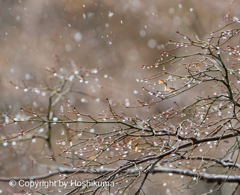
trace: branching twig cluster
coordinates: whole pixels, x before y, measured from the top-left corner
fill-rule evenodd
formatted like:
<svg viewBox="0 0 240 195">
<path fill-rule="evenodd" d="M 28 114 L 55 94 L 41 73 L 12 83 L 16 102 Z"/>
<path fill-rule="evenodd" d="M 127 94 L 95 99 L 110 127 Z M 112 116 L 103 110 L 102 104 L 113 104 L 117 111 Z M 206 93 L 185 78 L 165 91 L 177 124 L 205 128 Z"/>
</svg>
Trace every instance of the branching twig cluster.
<svg viewBox="0 0 240 195">
<path fill-rule="evenodd" d="M 57 166 L 55 172 L 40 176 L 28 177 L 23 179 L 43 179 L 58 174 L 64 174 L 61 179 L 67 180 L 81 173 L 91 175 L 90 181 L 114 182 L 119 185 L 114 187 L 92 186 L 87 188 L 80 186 L 70 189 L 67 193 L 84 193 L 100 194 L 105 191 L 110 191 L 115 194 L 121 194 L 128 190 L 134 185 L 138 186 L 136 194 L 143 192 L 145 184 L 149 182 L 152 175 L 166 173 L 170 175 L 175 174 L 187 177 L 185 183 L 179 188 L 189 188 L 195 186 L 200 180 L 217 183 L 217 187 L 213 188 L 212 191 L 218 191 L 225 182 L 240 183 L 238 172 L 240 167 L 239 160 L 239 139 L 240 131 L 239 120 L 240 98 L 239 94 L 240 67 L 239 69 L 240 49 L 234 40 L 240 31 L 238 21 L 233 21 L 217 31 L 213 32 L 207 40 L 202 41 L 196 35 L 193 39 L 178 32 L 183 41 L 168 40 L 170 49 L 162 52 L 160 61 L 153 65 L 142 65 L 145 69 L 155 68 L 160 71 L 151 76 L 140 80 L 147 84 L 143 88 L 152 98 L 150 102 L 146 102 L 140 99 L 137 106 L 126 107 L 130 109 L 138 109 L 143 107 L 152 108 L 157 105 L 162 105 L 162 102 L 171 102 L 170 106 L 165 110 L 143 119 L 136 116 L 127 116 L 123 113 L 119 113 L 113 105 L 111 100 L 107 99 L 108 113 L 100 113 L 98 118 L 81 112 L 69 103 L 68 112 L 62 112 L 57 116 L 55 108 L 67 102 L 67 94 L 74 92 L 86 93 L 74 89 L 75 81 L 89 82 L 89 74 L 97 72 L 97 69 L 87 70 L 78 67 L 72 62 L 73 69 L 70 73 L 58 72 L 52 68 L 48 70 L 53 78 L 58 78 L 58 83 L 52 88 L 47 86 L 41 89 L 15 85 L 15 87 L 27 90 L 43 91 L 48 93 L 49 97 L 47 114 L 37 113 L 30 107 L 20 109 L 28 116 L 23 120 L 7 114 L 8 121 L 0 126 L 15 124 L 30 123 L 35 127 L 23 129 L 18 133 L 1 139 L 1 143 L 12 142 L 20 142 L 38 138 L 45 140 L 52 154 L 50 158 L 54 160 Z M 60 148 L 61 152 L 57 154 L 53 148 L 53 124 L 61 124 L 65 130 L 67 137 L 57 142 L 68 142 L 65 146 Z M 36 133 L 39 128 L 47 126 L 47 133 Z M 59 158 L 63 158 L 67 161 L 59 165 Z M 183 104 L 181 99 L 188 99 L 188 104 Z M 213 172 L 215 167 L 219 168 L 220 172 Z M 0 178 L 0 180 L 7 181 L 12 178 Z"/>
</svg>

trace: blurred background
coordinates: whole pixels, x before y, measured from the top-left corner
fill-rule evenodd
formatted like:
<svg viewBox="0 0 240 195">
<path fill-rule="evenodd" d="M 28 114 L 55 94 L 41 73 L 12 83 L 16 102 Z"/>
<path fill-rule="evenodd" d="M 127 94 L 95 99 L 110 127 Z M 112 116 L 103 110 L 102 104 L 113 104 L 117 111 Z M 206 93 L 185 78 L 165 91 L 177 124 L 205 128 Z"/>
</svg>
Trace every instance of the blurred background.
<svg viewBox="0 0 240 195">
<path fill-rule="evenodd" d="M 115 0 L 19 0 L 11 1 L 0 0 L 0 91 L 0 106 L 3 122 L 5 118 L 5 113 L 16 115 L 20 114 L 20 108 L 28 105 L 41 112 L 47 111 L 47 97 L 43 94 L 16 89 L 10 82 L 29 87 L 44 87 L 48 76 L 45 70 L 52 67 L 57 70 L 61 67 L 70 71 L 73 63 L 78 67 L 92 69 L 97 67 L 101 69 L 98 75 L 102 88 L 95 84 L 91 85 L 78 84 L 77 88 L 91 94 L 94 98 L 73 95 L 69 97 L 73 104 L 81 107 L 84 113 L 91 113 L 96 114 L 107 108 L 105 103 L 98 103 L 98 98 L 109 98 L 114 101 L 130 105 L 135 104 L 137 99 L 146 95 L 142 90 L 142 83 L 136 82 L 144 77 L 152 74 L 155 70 L 142 70 L 141 65 L 146 64 L 153 64 L 160 58 L 160 54 L 169 39 L 176 40 L 182 38 L 176 31 L 191 37 L 195 34 L 201 39 L 206 39 L 210 32 L 218 29 L 229 10 L 231 1 L 221 0 L 214 0 L 210 1 L 204 0 L 124 0 L 119 1 Z M 11 145 L 0 151 L 0 176 L 14 176 L 29 175 L 27 171 L 31 163 L 30 155 L 23 157 L 28 144 L 18 148 L 18 152 L 14 152 L 17 146 Z M 233 4 L 231 12 L 232 16 L 240 17 L 239 13 L 240 3 L 236 1 Z M 169 184 L 158 189 L 163 193 L 170 194 L 174 184 Z M 6 136 L 16 130 L 1 127 L 0 136 Z M 38 146 L 34 146 L 28 153 L 33 153 Z M 7 183 L 1 183 L 0 187 L 7 187 Z M 92 98 L 95 103 L 88 104 Z M 137 111 L 128 111 L 135 115 Z M 41 173 L 42 169 L 39 169 L 36 175 Z M 8 192 L 15 191 L 8 187 Z M 56 59 L 57 54 L 60 63 Z M 195 194 L 192 190 L 189 194 Z M 20 162 L 21 170 L 18 162 Z"/>
</svg>

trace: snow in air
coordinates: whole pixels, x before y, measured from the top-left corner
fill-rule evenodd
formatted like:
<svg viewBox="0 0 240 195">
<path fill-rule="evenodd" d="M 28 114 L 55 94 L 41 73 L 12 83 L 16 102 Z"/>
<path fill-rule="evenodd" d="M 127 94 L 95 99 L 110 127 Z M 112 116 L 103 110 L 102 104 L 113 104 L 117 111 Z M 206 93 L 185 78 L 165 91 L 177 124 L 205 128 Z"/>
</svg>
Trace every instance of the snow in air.
<svg viewBox="0 0 240 195">
<path fill-rule="evenodd" d="M 82 37 L 82 34 L 80 32 L 76 32 L 74 36 L 75 41 L 77 42 L 81 41 Z"/>
<path fill-rule="evenodd" d="M 148 42 L 148 46 L 151 48 L 155 48 L 157 44 L 156 40 L 152 39 L 151 38 Z"/>
<path fill-rule="evenodd" d="M 25 76 L 25 79 L 28 80 L 31 78 L 30 74 L 27 73 Z"/>
<path fill-rule="evenodd" d="M 113 12 L 109 12 L 108 16 L 111 17 L 115 14 Z"/>
<path fill-rule="evenodd" d="M 170 8 L 169 11 L 170 14 L 174 14 L 175 11 L 174 8 Z"/>
<path fill-rule="evenodd" d="M 71 45 L 67 44 L 65 46 L 65 50 L 68 52 L 70 52 L 72 49 Z"/>
<path fill-rule="evenodd" d="M 142 29 L 139 33 L 141 37 L 145 37 L 146 35 L 146 31 L 143 30 Z"/>
</svg>

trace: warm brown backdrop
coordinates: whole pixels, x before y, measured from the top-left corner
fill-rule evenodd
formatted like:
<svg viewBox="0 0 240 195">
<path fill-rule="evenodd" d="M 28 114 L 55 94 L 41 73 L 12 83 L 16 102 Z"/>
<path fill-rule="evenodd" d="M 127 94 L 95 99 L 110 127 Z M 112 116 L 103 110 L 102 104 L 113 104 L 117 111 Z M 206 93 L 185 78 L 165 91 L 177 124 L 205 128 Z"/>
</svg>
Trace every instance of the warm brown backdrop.
<svg viewBox="0 0 240 195">
<path fill-rule="evenodd" d="M 101 67 L 102 71 L 99 75 L 103 89 L 96 88 L 95 96 L 125 102 L 125 98 L 135 102 L 142 92 L 142 85 L 135 80 L 155 72 L 155 70 L 141 70 L 141 64 L 153 64 L 159 59 L 161 50 L 165 48 L 165 44 L 169 38 L 174 39 L 182 38 L 174 32 L 178 31 L 190 36 L 195 33 L 203 40 L 210 32 L 216 30 L 229 10 L 230 1 L 222 0 L 194 0 L 190 1 L 186 0 L 97 0 L 93 1 L 87 0 L 28 0 L 10 1 L 0 0 L 0 91 L 0 105 L 3 120 L 6 112 L 16 115 L 20 112 L 19 108 L 28 105 L 43 112 L 47 109 L 46 98 L 35 93 L 26 93 L 21 90 L 17 90 L 8 82 L 21 83 L 23 79 L 27 86 L 36 87 L 44 86 L 47 75 L 45 71 L 46 67 L 60 68 L 53 56 L 57 54 L 63 67 L 71 69 L 71 60 L 77 65 L 87 68 Z M 31 147 L 23 144 L 23 148 L 18 146 L 18 150 L 12 146 L 8 146 L 0 150 L 0 176 L 14 176 L 29 175 L 31 163 L 30 156 L 34 155 L 34 149 L 39 147 L 35 145 Z M 80 97 L 70 95 L 74 104 L 83 108 L 85 113 L 97 113 L 103 111 L 105 104 L 83 104 Z M 238 12 L 240 3 L 235 1 L 232 7 L 232 16 L 240 17 Z M 0 136 L 5 136 L 16 130 L 0 127 Z M 166 187 L 161 187 L 162 193 L 169 192 L 168 190 L 174 185 L 170 184 Z M 87 93 L 92 93 L 91 85 L 82 87 Z M 39 169 L 36 174 L 42 173 L 42 168 Z M 24 157 L 26 147 L 29 150 Z M 139 111 L 129 111 L 129 113 L 135 113 Z M 3 183 L 0 187 L 7 185 Z M 109 75 L 105 79 L 104 75 Z"/>
</svg>

